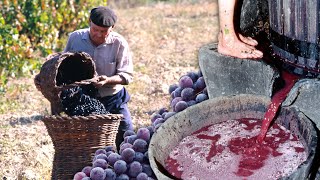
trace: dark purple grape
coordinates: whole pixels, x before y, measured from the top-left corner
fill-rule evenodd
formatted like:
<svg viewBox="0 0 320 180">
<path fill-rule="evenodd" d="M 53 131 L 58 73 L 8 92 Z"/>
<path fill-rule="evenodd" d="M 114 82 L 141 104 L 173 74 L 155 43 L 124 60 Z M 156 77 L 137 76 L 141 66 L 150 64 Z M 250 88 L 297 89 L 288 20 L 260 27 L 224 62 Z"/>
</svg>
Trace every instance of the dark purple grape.
<svg viewBox="0 0 320 180">
<path fill-rule="evenodd" d="M 138 174 L 142 172 L 142 167 L 141 163 L 137 162 L 138 161 L 134 161 L 129 165 L 129 169 L 128 174 L 129 176 L 134 178 L 137 177 Z"/>
<path fill-rule="evenodd" d="M 133 144 L 136 139 L 137 139 L 137 135 L 130 135 L 132 136 L 127 136 L 125 139 L 126 143 L 128 143 Z"/>
<path fill-rule="evenodd" d="M 135 151 L 131 148 L 127 148 L 123 150 L 121 154 L 122 160 L 126 161 L 126 163 L 131 163 L 133 160 L 135 155 Z"/>
<path fill-rule="evenodd" d="M 148 149 L 148 144 L 145 140 L 141 139 L 136 139 L 134 142 L 133 146 L 132 144 L 132 149 L 136 151 L 137 152 L 141 152 L 143 153 L 147 151 Z"/>
<path fill-rule="evenodd" d="M 147 175 L 151 177 L 152 175 L 153 177 L 153 173 L 154 174 L 152 169 L 150 165 L 148 164 L 142 164 L 142 168 L 143 170 L 142 171 L 147 174 Z"/>
<path fill-rule="evenodd" d="M 158 118 L 153 124 L 153 126 L 156 126 L 157 124 L 165 122 L 166 121 L 162 118 Z"/>
<path fill-rule="evenodd" d="M 205 82 L 203 77 L 201 77 L 195 82 L 194 87 L 197 91 L 202 91 L 206 86 Z"/>
<path fill-rule="evenodd" d="M 174 93 L 173 96 L 174 97 L 172 98 L 181 97 L 181 90 L 182 92 L 183 88 L 179 87 L 172 93 Z"/>
<path fill-rule="evenodd" d="M 128 143 L 128 136 L 126 136 L 123 141 L 120 145 L 120 146 L 124 143 Z"/>
<path fill-rule="evenodd" d="M 181 93 L 181 97 L 183 101 L 187 101 L 191 100 L 195 98 L 195 92 L 193 88 L 187 88 L 183 89 Z"/>
<path fill-rule="evenodd" d="M 139 161 L 137 162 L 143 163 L 144 159 L 144 153 L 138 152 L 135 153 L 134 161 Z"/>
<path fill-rule="evenodd" d="M 153 123 L 157 118 L 161 118 L 162 116 L 160 114 L 156 113 L 152 115 L 151 118 L 151 122 Z"/>
<path fill-rule="evenodd" d="M 141 172 L 141 174 L 140 172 L 136 178 L 136 180 L 148 180 L 148 175 L 145 173 Z"/>
<path fill-rule="evenodd" d="M 73 180 L 83 180 L 81 179 L 88 176 L 83 172 L 77 172 L 74 176 Z"/>
<path fill-rule="evenodd" d="M 132 148 L 132 144 L 128 143 L 125 143 L 121 144 L 119 152 L 120 155 L 124 149 L 128 148 Z"/>
<path fill-rule="evenodd" d="M 95 168 L 96 167 L 100 167 L 104 169 L 106 169 L 108 166 L 108 162 L 106 160 L 102 159 L 96 159 L 93 163 L 92 167 Z"/>
<path fill-rule="evenodd" d="M 135 132 L 132 130 L 126 130 L 124 134 L 123 133 L 123 138 L 127 137 L 125 136 L 135 135 Z"/>
<path fill-rule="evenodd" d="M 168 112 L 165 116 L 165 118 L 164 116 L 165 121 L 169 118 L 175 114 L 177 113 L 175 112 Z"/>
<path fill-rule="evenodd" d="M 114 166 L 114 170 L 116 174 L 122 174 L 126 172 L 127 168 L 127 163 L 123 160 L 119 160 L 115 162 L 113 168 Z"/>
<path fill-rule="evenodd" d="M 152 137 L 153 133 L 154 133 L 153 128 L 152 126 L 148 126 L 147 129 L 148 129 L 150 133 L 150 137 Z"/>
<path fill-rule="evenodd" d="M 89 177 L 90 176 L 90 172 L 92 169 L 92 167 L 90 166 L 86 166 L 82 169 L 82 173 L 83 172 Z"/>
<path fill-rule="evenodd" d="M 108 168 L 106 169 L 105 170 L 105 179 L 103 180 L 115 180 L 116 178 L 116 174 L 112 169 Z"/>
<path fill-rule="evenodd" d="M 177 84 L 173 84 L 169 86 L 169 94 L 171 94 L 174 90 L 178 88 L 180 86 Z"/>
<path fill-rule="evenodd" d="M 115 152 L 114 147 L 115 146 L 110 145 L 105 147 L 106 152 L 112 151 Z"/>
<path fill-rule="evenodd" d="M 155 125 L 154 129 L 155 133 L 163 123 L 157 123 L 159 124 Z"/>
<path fill-rule="evenodd" d="M 149 162 L 149 159 L 148 152 L 147 150 L 144 154 L 144 160 L 145 162 Z"/>
<path fill-rule="evenodd" d="M 158 115 L 159 113 L 162 117 L 163 113 L 168 112 L 168 109 L 164 107 L 158 110 Z"/>
<path fill-rule="evenodd" d="M 125 143 L 127 143 L 123 141 L 120 143 L 120 147 Z M 120 154 L 119 151 L 118 153 Z"/>
<path fill-rule="evenodd" d="M 99 154 L 106 154 L 106 150 L 104 149 L 97 149 L 95 152 L 95 156 Z"/>
<path fill-rule="evenodd" d="M 107 157 L 112 153 L 114 153 L 114 151 L 108 151 L 106 155 L 107 155 Z"/>
<path fill-rule="evenodd" d="M 137 138 L 139 138 L 145 140 L 147 143 L 150 139 L 150 133 L 148 129 L 146 128 L 139 128 L 137 131 Z"/>
<path fill-rule="evenodd" d="M 90 178 L 93 180 L 104 180 L 105 178 L 105 173 L 103 168 L 99 167 L 96 167 L 92 169 L 90 173 Z"/>
<path fill-rule="evenodd" d="M 116 161 L 121 159 L 121 155 L 120 155 L 117 153 L 111 153 L 108 157 L 108 161 L 111 166 L 113 166 Z"/>
<path fill-rule="evenodd" d="M 171 99 L 175 98 L 174 90 L 170 95 Z"/>
<path fill-rule="evenodd" d="M 94 155 L 94 160 L 92 161 L 95 161 L 97 159 L 103 159 L 107 161 L 108 161 L 108 156 L 105 154 L 99 154 L 95 156 Z"/>
<path fill-rule="evenodd" d="M 179 79 L 179 86 L 184 89 L 185 88 L 189 88 L 187 87 L 191 88 L 193 84 L 193 83 L 192 79 L 188 76 L 185 75 L 183 76 Z"/>
<path fill-rule="evenodd" d="M 178 112 L 182 111 L 188 107 L 188 105 L 185 101 L 181 101 L 177 103 L 175 107 L 176 112 Z"/>
<path fill-rule="evenodd" d="M 129 180 L 130 179 L 128 175 L 124 174 L 119 175 L 116 179 L 117 180 Z"/>
<path fill-rule="evenodd" d="M 194 81 L 195 83 L 198 78 L 198 74 L 195 72 L 188 72 L 187 75 L 188 76 L 192 79 L 193 83 Z"/>
<path fill-rule="evenodd" d="M 201 93 L 197 95 L 196 98 L 196 102 L 199 103 L 204 101 L 208 99 L 208 96 L 202 93 Z"/>
<path fill-rule="evenodd" d="M 161 115 L 163 119 L 165 116 L 165 115 L 169 112 L 165 112 Z"/>
<path fill-rule="evenodd" d="M 188 107 L 192 106 L 198 103 L 194 100 L 189 100 L 191 101 L 187 101 L 187 103 Z"/>
<path fill-rule="evenodd" d="M 174 110 L 175 105 L 180 101 L 183 99 L 181 97 L 178 97 L 174 98 L 171 102 L 171 108 Z"/>
</svg>

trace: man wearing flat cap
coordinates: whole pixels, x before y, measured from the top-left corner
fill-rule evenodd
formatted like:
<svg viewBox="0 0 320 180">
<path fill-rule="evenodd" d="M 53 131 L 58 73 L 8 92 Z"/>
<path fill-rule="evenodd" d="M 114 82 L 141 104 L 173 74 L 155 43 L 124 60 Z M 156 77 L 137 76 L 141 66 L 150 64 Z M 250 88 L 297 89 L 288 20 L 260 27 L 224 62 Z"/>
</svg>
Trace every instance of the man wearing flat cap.
<svg viewBox="0 0 320 180">
<path fill-rule="evenodd" d="M 104 6 L 98 6 L 100 7 L 93 8 L 90 13 L 90 17 L 89 28 L 77 30 L 71 33 L 64 51 L 78 51 L 85 52 L 91 55 L 96 65 L 96 69 L 99 76 L 95 79 L 98 80 L 93 84 L 98 88 L 99 94 L 99 99 L 105 106 L 107 111 L 114 114 L 123 114 L 124 118 L 124 121 L 120 122 L 119 130 L 116 139 L 117 148 L 119 149 L 120 143 L 123 142 L 123 133 L 128 129 L 133 130 L 133 127 L 130 112 L 126 103 L 129 101 L 130 97 L 124 86 L 129 84 L 133 79 L 133 64 L 132 59 L 127 41 L 119 34 L 113 31 L 114 26 L 117 20 L 117 17 L 113 10 Z"/>
</svg>

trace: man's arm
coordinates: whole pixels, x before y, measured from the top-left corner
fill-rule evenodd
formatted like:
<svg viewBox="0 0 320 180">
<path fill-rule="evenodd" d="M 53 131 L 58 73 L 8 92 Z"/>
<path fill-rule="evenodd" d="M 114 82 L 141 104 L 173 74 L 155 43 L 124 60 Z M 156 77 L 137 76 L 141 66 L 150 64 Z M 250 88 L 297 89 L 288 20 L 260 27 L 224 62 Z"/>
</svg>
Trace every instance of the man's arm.
<svg viewBox="0 0 320 180">
<path fill-rule="evenodd" d="M 125 80 L 125 83 L 122 85 L 127 85 L 133 81 L 133 62 L 131 52 L 128 44 L 126 40 L 122 37 L 121 40 L 121 44 L 118 52 L 116 58 L 116 63 L 117 61 L 116 68 L 116 74 L 120 76 L 121 78 Z"/>
<path fill-rule="evenodd" d="M 121 76 L 120 75 L 116 75 L 109 77 L 105 75 L 100 75 L 102 76 L 98 76 L 96 79 L 97 82 L 94 82 L 93 84 L 94 86 L 100 88 L 98 87 L 102 87 L 106 85 L 113 85 L 120 84 L 124 85 L 126 84 L 126 80 Z"/>
<path fill-rule="evenodd" d="M 101 75 L 99 76 L 94 80 L 98 81 L 93 84 L 97 87 L 102 87 L 106 85 L 115 85 L 119 84 L 123 85 L 127 85 L 132 82 L 133 78 L 133 65 L 131 53 L 127 41 L 120 37 L 119 42 L 119 48 L 115 58 L 116 58 L 116 71 L 115 75 L 109 77 L 105 75 Z"/>
</svg>

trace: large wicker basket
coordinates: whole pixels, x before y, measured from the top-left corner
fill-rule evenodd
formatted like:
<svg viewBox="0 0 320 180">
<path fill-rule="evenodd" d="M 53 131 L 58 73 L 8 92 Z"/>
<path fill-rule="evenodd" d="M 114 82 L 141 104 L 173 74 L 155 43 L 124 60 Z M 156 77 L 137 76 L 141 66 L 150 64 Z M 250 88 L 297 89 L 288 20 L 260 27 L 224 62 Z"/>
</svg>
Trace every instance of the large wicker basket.
<svg viewBox="0 0 320 180">
<path fill-rule="evenodd" d="M 123 116 L 119 114 L 107 114 L 103 115 L 79 116 L 47 116 L 42 119 L 53 142 L 55 151 L 52 172 L 52 179 L 73 179 L 74 174 L 86 166 L 91 165 L 96 149 L 103 148 L 108 145 L 114 145 L 120 121 L 122 120 Z"/>
</svg>

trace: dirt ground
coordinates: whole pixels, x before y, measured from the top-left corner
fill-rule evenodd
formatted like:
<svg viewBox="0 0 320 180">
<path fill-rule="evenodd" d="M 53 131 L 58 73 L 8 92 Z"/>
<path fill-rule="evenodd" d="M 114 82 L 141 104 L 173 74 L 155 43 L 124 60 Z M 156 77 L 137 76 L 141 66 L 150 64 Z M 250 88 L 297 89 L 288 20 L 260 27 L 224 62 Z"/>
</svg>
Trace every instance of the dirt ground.
<svg viewBox="0 0 320 180">
<path fill-rule="evenodd" d="M 218 25 L 218 21 L 217 0 L 194 0 L 188 2 L 182 1 L 178 3 L 160 3 L 147 6 L 131 8 L 115 8 L 119 18 L 116 30 L 126 38 L 131 48 L 134 59 L 135 78 L 133 83 L 126 87 L 131 95 L 131 100 L 129 106 L 136 129 L 150 124 L 150 116 L 153 112 L 158 110 L 163 107 L 169 108 L 169 97 L 168 90 L 170 85 L 178 82 L 178 79 L 189 71 L 198 71 L 198 51 L 201 46 L 217 41 Z M 3 98 L 8 102 L 9 106 L 0 116 L 0 179 L 50 179 L 54 150 L 51 139 L 47 132 L 46 128 L 41 120 L 43 116 L 50 114 L 50 104 L 34 86 L 32 77 L 11 80 L 9 83 L 9 89 Z"/>
</svg>

